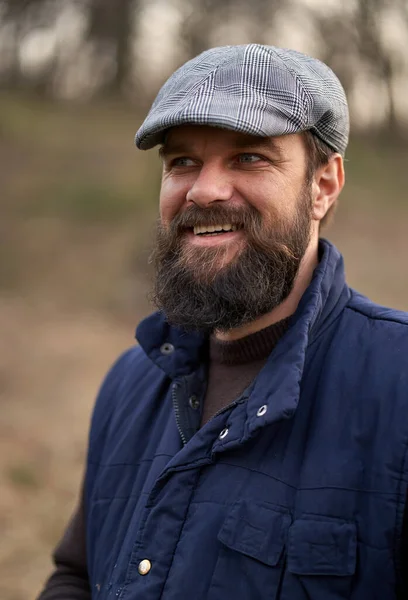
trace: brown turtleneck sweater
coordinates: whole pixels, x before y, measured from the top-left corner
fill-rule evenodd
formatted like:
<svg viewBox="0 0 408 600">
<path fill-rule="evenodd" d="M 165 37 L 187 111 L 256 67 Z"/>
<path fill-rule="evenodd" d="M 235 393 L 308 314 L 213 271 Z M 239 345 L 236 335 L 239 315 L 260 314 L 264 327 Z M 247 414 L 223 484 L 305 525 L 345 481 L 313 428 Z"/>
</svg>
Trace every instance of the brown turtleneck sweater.
<svg viewBox="0 0 408 600">
<path fill-rule="evenodd" d="M 205 424 L 213 415 L 236 399 L 248 386 L 265 364 L 268 357 L 289 326 L 289 317 L 259 331 L 237 340 L 227 342 L 218 340 L 213 337 L 210 339 L 208 381 L 202 416 L 201 425 Z"/>
<path fill-rule="evenodd" d="M 209 346 L 208 384 L 204 404 L 201 425 L 205 424 L 213 415 L 236 399 L 255 378 L 266 362 L 269 355 L 289 326 L 289 319 L 285 319 L 262 330 L 238 340 L 225 342 L 211 338 Z M 84 497 L 82 493 L 80 503 L 59 544 L 54 553 L 55 569 L 38 600 L 91 600 L 91 592 L 88 581 L 86 558 L 86 530 L 84 512 Z"/>
</svg>

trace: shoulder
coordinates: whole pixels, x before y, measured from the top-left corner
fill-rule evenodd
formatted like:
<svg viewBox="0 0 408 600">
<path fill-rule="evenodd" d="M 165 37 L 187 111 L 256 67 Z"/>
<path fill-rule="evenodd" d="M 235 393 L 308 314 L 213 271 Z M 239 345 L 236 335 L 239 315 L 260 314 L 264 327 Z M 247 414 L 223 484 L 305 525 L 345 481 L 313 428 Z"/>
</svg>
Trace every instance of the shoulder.
<svg viewBox="0 0 408 600">
<path fill-rule="evenodd" d="M 393 327 L 394 323 L 398 328 L 399 324 L 408 334 L 408 313 L 403 311 L 379 305 L 373 302 L 363 295 L 351 289 L 351 294 L 350 299 L 347 305 L 347 309 L 353 311 L 364 319 L 365 318 L 374 322 L 378 322 L 380 326 Z"/>
<path fill-rule="evenodd" d="M 342 330 L 348 339 L 352 341 L 354 350 L 377 359 L 386 367 L 389 372 L 405 367 L 408 361 L 408 313 L 376 304 L 361 294 L 351 290 L 350 298 L 344 310 L 344 318 L 342 324 Z"/>
<path fill-rule="evenodd" d="M 110 420 L 114 411 L 123 404 L 131 402 L 141 391 L 147 392 L 163 374 L 157 366 L 148 358 L 143 350 L 140 346 L 135 345 L 122 353 L 114 363 L 106 375 L 98 392 L 92 416 L 91 429 L 101 431 L 106 427 Z"/>
<path fill-rule="evenodd" d="M 155 372 L 159 370 L 148 357 L 140 346 L 135 345 L 122 353 L 108 372 L 104 380 L 100 390 L 99 396 L 108 394 L 113 391 L 117 392 L 124 387 L 134 383 L 147 375 L 151 372 Z"/>
</svg>

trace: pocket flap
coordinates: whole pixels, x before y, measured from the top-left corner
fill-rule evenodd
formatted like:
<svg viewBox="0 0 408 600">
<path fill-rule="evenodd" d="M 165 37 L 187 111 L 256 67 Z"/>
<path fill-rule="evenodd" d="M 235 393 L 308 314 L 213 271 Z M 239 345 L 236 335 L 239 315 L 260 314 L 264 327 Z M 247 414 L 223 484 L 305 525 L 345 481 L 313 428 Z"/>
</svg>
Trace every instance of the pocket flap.
<svg viewBox="0 0 408 600">
<path fill-rule="evenodd" d="M 283 510 L 275 509 L 263 504 L 245 501 L 241 501 L 235 504 L 227 516 L 217 538 L 225 545 L 236 551 L 256 559 L 261 562 L 271 566 L 277 565 L 282 553 L 291 519 L 289 514 Z"/>
<path fill-rule="evenodd" d="M 288 552 L 288 570 L 292 573 L 300 575 L 331 575 L 344 576 L 354 574 L 356 565 L 356 550 L 357 546 L 356 525 L 340 520 L 330 520 L 325 521 L 308 519 L 299 519 L 294 522 L 289 529 Z"/>
</svg>

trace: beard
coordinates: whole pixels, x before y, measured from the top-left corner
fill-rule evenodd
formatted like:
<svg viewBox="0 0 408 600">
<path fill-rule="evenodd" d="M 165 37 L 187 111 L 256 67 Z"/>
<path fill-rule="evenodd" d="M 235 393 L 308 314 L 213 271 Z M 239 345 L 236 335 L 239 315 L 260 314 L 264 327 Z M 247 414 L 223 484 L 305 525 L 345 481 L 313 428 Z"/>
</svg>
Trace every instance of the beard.
<svg viewBox="0 0 408 600">
<path fill-rule="evenodd" d="M 260 213 L 252 206 L 235 208 L 221 204 L 203 208 L 194 205 L 176 216 L 168 226 L 158 225 L 156 247 L 153 256 L 155 268 L 155 283 L 151 297 L 155 305 L 164 312 L 169 323 L 190 331 L 196 331 L 208 335 L 216 331 L 227 331 L 251 322 L 273 310 L 287 298 L 293 288 L 300 264 L 310 241 L 312 202 L 310 186 L 306 185 L 298 200 L 295 216 L 290 219 L 275 213 L 271 215 L 271 224 L 266 226 Z M 196 225 L 216 225 L 223 223 L 235 225 L 242 230 L 239 240 L 224 242 L 212 247 L 202 247 L 186 242 L 186 233 Z M 237 245 L 234 256 L 230 258 L 232 245 Z"/>
</svg>

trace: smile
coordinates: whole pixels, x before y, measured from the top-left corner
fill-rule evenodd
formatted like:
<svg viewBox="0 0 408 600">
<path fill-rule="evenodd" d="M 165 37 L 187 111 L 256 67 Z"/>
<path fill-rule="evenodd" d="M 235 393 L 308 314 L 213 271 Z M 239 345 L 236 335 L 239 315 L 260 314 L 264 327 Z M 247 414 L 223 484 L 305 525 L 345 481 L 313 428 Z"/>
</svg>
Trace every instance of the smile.
<svg viewBox="0 0 408 600">
<path fill-rule="evenodd" d="M 193 226 L 186 231 L 188 242 L 199 247 L 206 247 L 217 246 L 240 240 L 243 236 L 244 231 L 242 227 L 238 225 L 226 224 L 213 226 L 205 225 Z"/>
<path fill-rule="evenodd" d="M 229 232 L 233 232 L 237 230 L 238 226 L 230 224 L 225 224 L 221 225 L 199 225 L 193 227 L 193 231 L 194 235 L 198 235 L 199 236 L 203 235 L 208 236 L 214 236 L 225 233 Z"/>
</svg>

